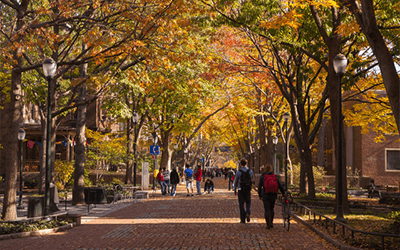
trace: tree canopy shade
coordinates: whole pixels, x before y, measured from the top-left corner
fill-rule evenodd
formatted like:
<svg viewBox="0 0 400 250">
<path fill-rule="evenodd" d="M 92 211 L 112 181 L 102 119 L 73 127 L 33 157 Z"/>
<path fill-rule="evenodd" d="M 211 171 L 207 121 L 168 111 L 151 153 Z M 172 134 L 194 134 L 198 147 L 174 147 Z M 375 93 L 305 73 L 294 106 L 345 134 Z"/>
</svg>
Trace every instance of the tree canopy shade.
<svg viewBox="0 0 400 250">
<path fill-rule="evenodd" d="M 99 96 L 105 90 L 108 85 L 113 84 L 118 73 L 136 65 L 145 58 L 150 60 L 159 56 L 156 49 L 158 39 L 171 42 L 163 36 L 156 36 L 157 32 L 166 30 L 179 25 L 171 18 L 189 10 L 190 5 L 183 5 L 184 1 L 177 1 L 155 0 L 150 6 L 147 1 L 115 1 L 111 2 L 97 1 L 61 1 L 53 2 L 24 0 L 19 2 L 13 1 L 1 0 L 2 16 L 1 23 L 2 35 L 0 39 L 2 43 L 1 50 L 3 68 L 5 73 L 11 73 L 11 84 L 3 86 L 4 100 L 9 99 L 8 103 L 3 103 L 6 113 L 11 115 L 4 127 L 4 140 L 10 147 L 12 154 L 3 154 L 8 176 L 7 191 L 3 208 L 3 218 L 12 219 L 16 217 L 16 210 L 8 204 L 14 204 L 12 183 L 16 181 L 16 148 L 17 144 L 15 140 L 19 122 L 21 118 L 21 81 L 22 73 L 36 71 L 39 75 L 44 76 L 40 70 L 43 58 L 50 56 L 58 63 L 58 70 L 54 80 L 61 79 L 64 83 L 62 92 L 56 94 L 56 84 L 49 90 L 54 98 L 49 105 L 55 105 L 57 98 L 65 96 L 64 107 L 57 106 L 54 112 L 54 116 L 78 106 L 82 107 Z M 76 154 L 77 158 L 75 164 L 79 169 L 83 168 L 84 157 L 78 157 L 84 152 L 84 129 L 78 129 L 81 140 L 77 140 L 77 148 L 83 148 Z M 96 97 L 87 100 L 85 89 Z M 84 116 L 78 116 L 81 120 L 80 127 L 85 127 Z M 45 88 L 37 92 L 46 93 Z M 82 115 L 85 111 L 79 111 Z"/>
</svg>

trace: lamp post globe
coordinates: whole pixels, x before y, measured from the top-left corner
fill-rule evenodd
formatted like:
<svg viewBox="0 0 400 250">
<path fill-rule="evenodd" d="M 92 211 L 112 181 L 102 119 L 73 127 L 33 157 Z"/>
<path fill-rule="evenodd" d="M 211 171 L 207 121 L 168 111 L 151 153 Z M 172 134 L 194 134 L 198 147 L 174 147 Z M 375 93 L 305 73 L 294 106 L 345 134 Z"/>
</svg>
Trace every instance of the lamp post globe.
<svg viewBox="0 0 400 250">
<path fill-rule="evenodd" d="M 26 133 L 24 129 L 20 128 L 18 132 L 18 138 L 20 146 L 20 178 L 19 182 L 20 186 L 19 199 L 19 203 L 17 207 L 17 209 L 22 209 L 24 208 L 22 204 L 23 188 L 23 149 L 22 145 L 25 138 Z"/>
<path fill-rule="evenodd" d="M 24 129 L 20 128 L 18 132 L 18 139 L 19 141 L 23 141 L 25 139 L 26 133 Z"/>
<path fill-rule="evenodd" d="M 287 112 L 286 111 L 283 115 L 283 118 L 285 122 L 288 122 L 290 118 L 290 114 Z"/>
<path fill-rule="evenodd" d="M 341 80 L 344 75 L 348 62 L 346 57 L 342 53 L 335 56 L 333 62 L 333 66 L 335 73 L 339 76 L 338 79 L 338 133 L 336 142 L 338 146 L 337 159 L 337 173 L 336 188 L 337 186 L 336 195 L 336 204 L 337 202 L 336 216 L 335 220 L 342 222 L 345 222 L 346 220 L 343 215 L 343 171 L 342 154 L 343 150 L 342 146 L 343 142 L 342 143 L 343 133 L 343 124 L 342 105 Z"/>
<path fill-rule="evenodd" d="M 348 62 L 347 58 L 342 54 L 337 54 L 339 55 L 336 55 L 333 61 L 333 65 L 335 73 L 339 75 L 341 77 L 343 76 L 346 70 L 346 69 Z"/>
<path fill-rule="evenodd" d="M 47 116 L 46 120 L 47 124 L 46 137 L 46 154 L 45 177 L 45 207 L 42 215 L 47 215 L 51 212 L 49 211 L 50 203 L 50 180 L 51 172 L 50 174 L 51 156 L 51 125 L 52 121 L 51 112 L 51 82 L 56 73 L 57 69 L 57 63 L 52 58 L 48 58 L 44 60 L 42 65 L 44 74 L 46 78 L 48 83 L 47 108 Z"/>
<path fill-rule="evenodd" d="M 276 148 L 278 141 L 278 137 L 274 136 L 272 139 L 272 140 L 274 147 L 274 157 L 273 161 L 274 165 L 274 173 L 277 174 L 278 174 L 276 163 Z"/>
<path fill-rule="evenodd" d="M 44 76 L 45 74 L 46 78 L 53 78 L 55 75 L 57 68 L 57 63 L 53 60 L 55 59 L 50 58 L 46 58 L 43 63 L 42 65 Z"/>
</svg>

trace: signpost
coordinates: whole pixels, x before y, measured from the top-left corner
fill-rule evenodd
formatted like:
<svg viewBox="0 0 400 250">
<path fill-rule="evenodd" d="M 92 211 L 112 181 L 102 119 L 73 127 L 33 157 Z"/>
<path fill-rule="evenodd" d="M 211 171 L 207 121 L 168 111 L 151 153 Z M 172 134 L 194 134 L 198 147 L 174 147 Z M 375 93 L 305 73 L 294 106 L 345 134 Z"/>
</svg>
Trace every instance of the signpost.
<svg viewBox="0 0 400 250">
<path fill-rule="evenodd" d="M 156 183 L 155 179 L 156 177 L 156 173 L 158 173 L 158 170 L 156 170 L 156 161 L 158 154 L 159 156 L 160 150 L 158 145 L 150 145 L 150 154 L 152 155 L 153 161 L 153 171 L 154 175 L 153 182 L 153 189 L 156 190 Z"/>
<path fill-rule="evenodd" d="M 150 154 L 153 155 L 159 155 L 160 153 L 160 149 L 159 145 L 150 145 Z"/>
</svg>

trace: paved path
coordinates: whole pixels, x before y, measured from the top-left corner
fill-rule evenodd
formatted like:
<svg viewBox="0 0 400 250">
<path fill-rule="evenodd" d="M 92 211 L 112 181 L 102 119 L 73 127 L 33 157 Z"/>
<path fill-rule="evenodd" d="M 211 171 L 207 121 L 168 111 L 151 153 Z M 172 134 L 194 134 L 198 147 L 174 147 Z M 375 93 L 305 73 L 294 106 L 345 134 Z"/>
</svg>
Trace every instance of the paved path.
<svg viewBox="0 0 400 250">
<path fill-rule="evenodd" d="M 177 197 L 163 197 L 158 193 L 151 198 L 139 203 L 127 203 L 118 206 L 120 209 L 98 218 L 86 219 L 81 226 L 62 232 L 39 237 L 30 237 L 0 241 L 0 249 L 38 249 L 42 250 L 51 249 L 153 249 L 335 249 L 334 247 L 320 238 L 302 225 L 292 221 L 289 233 L 283 229 L 280 213 L 280 206 L 276 206 L 274 228 L 267 230 L 263 216 L 263 210 L 262 203 L 254 193 L 252 199 L 252 214 L 250 223 L 239 224 L 239 213 L 237 197 L 224 186 L 228 185 L 224 178 L 214 178 L 217 190 L 212 194 L 206 194 L 199 196 L 187 197 L 184 185 L 179 185 Z"/>
</svg>

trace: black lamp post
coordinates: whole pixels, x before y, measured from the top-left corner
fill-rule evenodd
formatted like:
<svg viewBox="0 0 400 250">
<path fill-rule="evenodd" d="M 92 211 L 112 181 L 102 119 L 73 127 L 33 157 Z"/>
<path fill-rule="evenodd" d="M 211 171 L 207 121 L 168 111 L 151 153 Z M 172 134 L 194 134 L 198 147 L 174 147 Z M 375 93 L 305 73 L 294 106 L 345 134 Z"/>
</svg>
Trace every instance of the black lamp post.
<svg viewBox="0 0 400 250">
<path fill-rule="evenodd" d="M 272 139 L 272 141 L 274 145 L 274 157 L 273 161 L 274 165 L 274 173 L 277 174 L 278 174 L 276 163 L 276 153 L 277 149 L 276 149 L 278 141 L 278 139 L 275 135 Z"/>
<path fill-rule="evenodd" d="M 258 164 L 259 172 L 262 173 L 261 166 L 261 143 L 257 143 L 258 155 Z"/>
<path fill-rule="evenodd" d="M 17 207 L 17 209 L 22 209 L 24 208 L 22 204 L 23 186 L 23 141 L 25 138 L 25 136 L 26 134 L 24 129 L 20 128 L 18 132 L 18 138 L 20 146 L 20 186 L 19 199 L 19 203 Z"/>
<path fill-rule="evenodd" d="M 155 128 L 153 125 L 154 131 L 152 135 L 153 135 L 153 146 L 156 147 L 158 141 L 158 137 L 156 131 L 155 132 Z M 156 171 L 156 163 L 157 155 L 153 155 L 153 173 L 155 173 Z M 156 190 L 156 176 L 153 174 L 153 189 Z"/>
<path fill-rule="evenodd" d="M 333 61 L 333 65 L 335 73 L 338 74 L 339 78 L 338 85 L 339 85 L 338 100 L 339 98 L 338 109 L 338 130 L 337 143 L 338 147 L 337 160 L 337 182 L 336 180 L 337 188 L 337 214 L 335 220 L 343 222 L 347 221 L 343 216 L 343 184 L 342 180 L 343 176 L 342 155 L 342 148 L 343 126 L 342 104 L 341 91 L 341 80 L 344 75 L 347 65 L 347 58 L 343 54 L 339 54 L 335 56 Z"/>
<path fill-rule="evenodd" d="M 134 124 L 134 142 L 134 186 L 136 186 L 136 181 L 137 163 L 137 126 L 140 116 L 135 112 L 132 117 L 132 120 Z"/>
<path fill-rule="evenodd" d="M 288 127 L 287 125 L 290 118 L 290 114 L 287 112 L 283 115 L 284 122 L 284 126 L 286 130 L 285 139 L 285 190 L 287 193 L 288 189 L 288 173 L 287 175 L 288 167 Z"/>
<path fill-rule="evenodd" d="M 46 154 L 45 177 L 45 204 L 44 215 L 49 215 L 50 199 L 50 178 L 51 172 L 50 174 L 51 156 L 51 125 L 52 121 L 51 112 L 51 82 L 55 74 L 57 69 L 57 65 L 55 61 L 51 58 L 47 58 L 43 63 L 43 71 L 48 83 L 47 107 L 47 117 L 46 146 Z"/>
</svg>

